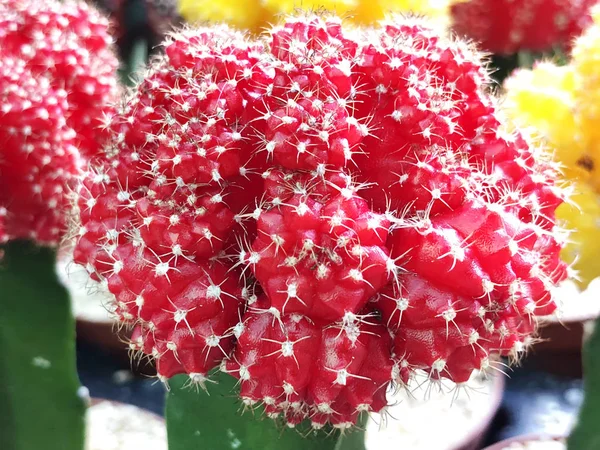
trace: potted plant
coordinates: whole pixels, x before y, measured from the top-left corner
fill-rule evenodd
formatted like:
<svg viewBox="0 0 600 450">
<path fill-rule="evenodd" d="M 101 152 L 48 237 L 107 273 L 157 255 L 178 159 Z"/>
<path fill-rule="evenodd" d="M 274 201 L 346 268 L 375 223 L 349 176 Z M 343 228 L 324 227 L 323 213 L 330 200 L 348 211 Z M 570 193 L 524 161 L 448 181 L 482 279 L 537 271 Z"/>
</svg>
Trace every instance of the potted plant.
<svg viewBox="0 0 600 450">
<path fill-rule="evenodd" d="M 82 181 L 78 194 L 80 228 L 73 259 L 113 293 L 120 322 L 132 328 L 132 347 L 156 360 L 157 377 L 169 385 L 167 416 L 171 448 L 232 445 L 262 448 L 364 446 L 364 436 L 353 429 L 370 413 L 386 408 L 390 386 L 404 387 L 419 372 L 435 385 L 447 377 L 462 385 L 476 369 L 489 374 L 495 368 L 494 353 L 518 359 L 529 344 L 536 316 L 551 313 L 555 307 L 548 290 L 567 276 L 566 265 L 558 259 L 562 235 L 555 234 L 554 209 L 562 202 L 551 164 L 521 136 L 501 135 L 502 119 L 497 115 L 478 53 L 465 42 L 446 39 L 417 18 L 396 18 L 367 31 L 346 28 L 335 16 L 294 15 L 262 38 L 249 38 L 224 26 L 192 28 L 172 35 L 165 45 L 165 56 L 156 60 L 107 127 L 113 138 L 104 156 Z M 236 409 L 265 410 L 266 420 L 258 421 L 231 414 Z M 227 428 L 200 429 L 197 424 L 212 420 L 228 423 Z M 212 393 L 202 397 L 179 389 L 185 385 Z M 437 91 L 428 87 L 435 76 Z M 505 194 L 520 201 L 507 203 Z"/>
<path fill-rule="evenodd" d="M 417 376 L 424 376 L 429 388 L 440 387 L 450 378 L 458 389 L 466 387 L 475 370 L 488 375 L 501 370 L 497 355 L 518 361 L 532 342 L 537 318 L 557 309 L 550 291 L 568 275 L 559 253 L 565 242 L 553 215 L 564 199 L 552 162 L 501 116 L 489 88 L 489 76 L 474 45 L 442 35 L 421 18 L 392 17 L 371 29 L 353 29 L 334 16 L 298 12 L 256 39 L 222 25 L 186 28 L 171 35 L 163 51 L 105 124 L 106 141 L 77 184 L 72 234 L 75 238 L 73 259 L 114 296 L 114 310 L 124 328 L 131 330 L 130 348 L 156 361 L 157 378 L 169 386 L 166 417 L 170 450 L 200 447 L 246 449 L 365 448 L 364 427 L 370 413 L 386 412 L 392 390 L 408 388 Z M 29 288 L 28 260 L 8 246 L 5 275 L 14 299 Z M 16 447 L 23 435 L 12 433 Z"/>
</svg>

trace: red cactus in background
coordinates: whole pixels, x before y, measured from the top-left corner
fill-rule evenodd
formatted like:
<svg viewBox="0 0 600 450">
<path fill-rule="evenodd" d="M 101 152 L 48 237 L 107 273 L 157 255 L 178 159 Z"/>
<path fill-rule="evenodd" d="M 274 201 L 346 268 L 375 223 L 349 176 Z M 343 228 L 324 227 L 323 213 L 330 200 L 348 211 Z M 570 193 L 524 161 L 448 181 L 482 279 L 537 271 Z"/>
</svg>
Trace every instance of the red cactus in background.
<svg viewBox="0 0 600 450">
<path fill-rule="evenodd" d="M 85 3 L 79 3 L 31 0 L 1 0 L 0 5 L 0 171 L 0 205 L 4 223 L 2 239 L 15 238 L 32 238 L 43 244 L 55 244 L 66 229 L 66 212 L 70 204 L 67 195 L 86 159 L 98 154 L 104 138 L 102 127 L 107 115 L 111 113 L 117 92 L 116 70 L 118 62 L 111 49 L 106 19 Z"/>
<path fill-rule="evenodd" d="M 590 9 L 598 0 L 462 0 L 452 4 L 451 11 L 453 26 L 455 31 L 480 43 L 484 50 L 498 54 L 511 54 L 522 50 L 539 51 L 551 50 L 555 47 L 569 48 L 574 38 L 578 36 L 587 25 L 591 24 Z"/>
</svg>

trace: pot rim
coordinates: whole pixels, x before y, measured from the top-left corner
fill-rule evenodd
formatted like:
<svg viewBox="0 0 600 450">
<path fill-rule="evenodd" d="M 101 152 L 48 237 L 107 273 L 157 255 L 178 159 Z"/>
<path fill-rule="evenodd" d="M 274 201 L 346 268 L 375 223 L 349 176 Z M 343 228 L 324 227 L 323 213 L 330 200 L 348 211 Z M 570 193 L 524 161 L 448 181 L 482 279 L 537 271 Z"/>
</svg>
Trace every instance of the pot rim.
<svg viewBox="0 0 600 450">
<path fill-rule="evenodd" d="M 558 435 L 547 433 L 528 433 L 503 440 L 483 449 L 484 450 L 503 450 L 507 446 L 513 443 L 520 443 L 537 441 L 542 440 L 546 440 L 557 441 L 565 438 L 565 436 Z"/>
<path fill-rule="evenodd" d="M 478 439 L 483 439 L 483 435 L 489 427 L 501 405 L 506 384 L 505 375 L 500 374 L 491 376 L 492 380 L 492 389 L 490 395 L 489 407 L 484 415 L 479 417 L 477 426 L 474 428 L 460 440 L 453 450 L 460 450 L 464 448 L 468 448 Z"/>
</svg>

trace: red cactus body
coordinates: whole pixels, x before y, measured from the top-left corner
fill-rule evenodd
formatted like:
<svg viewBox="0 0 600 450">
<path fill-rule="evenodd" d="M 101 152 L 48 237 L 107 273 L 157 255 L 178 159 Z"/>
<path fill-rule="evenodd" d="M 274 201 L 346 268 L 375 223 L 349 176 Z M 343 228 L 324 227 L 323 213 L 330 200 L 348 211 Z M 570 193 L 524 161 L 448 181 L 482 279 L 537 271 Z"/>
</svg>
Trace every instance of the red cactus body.
<svg viewBox="0 0 600 450">
<path fill-rule="evenodd" d="M 104 138 L 98 130 L 116 97 L 116 73 L 117 61 L 110 48 L 106 20 L 86 4 L 47 2 L 32 0 L 3 0 L 0 4 L 0 44 L 2 59 L 0 70 L 0 206 L 4 209 L 4 238 L 33 238 L 44 244 L 55 244 L 67 227 L 65 213 L 71 204 L 67 196 L 85 159 L 97 153 Z"/>
<path fill-rule="evenodd" d="M 451 6 L 451 12 L 455 31 L 481 43 L 482 49 L 499 54 L 510 54 L 523 50 L 540 51 L 549 50 L 557 46 L 570 48 L 571 42 L 591 21 L 589 10 L 598 0 L 575 0 L 571 1 L 559 0 L 468 0 L 457 2 Z"/>
<path fill-rule="evenodd" d="M 0 134 L 0 203 L 3 207 L 5 226 L 5 241 L 9 238 L 32 238 L 44 243 L 53 243 L 57 241 L 64 226 L 64 211 L 68 206 L 67 189 L 79 170 L 79 155 L 74 145 L 73 132 L 65 123 L 64 113 L 68 106 L 66 91 L 53 89 L 45 78 L 38 78 L 28 70 L 21 60 L 4 61 L 0 69 L 0 85 L 2 89 L 2 110 Z"/>
<path fill-rule="evenodd" d="M 352 425 L 360 412 L 383 409 L 389 383 L 405 384 L 415 370 L 426 370 L 432 379 L 446 377 L 464 383 L 475 369 L 487 370 L 491 354 L 518 355 L 531 341 L 536 315 L 549 314 L 556 308 L 550 293 L 555 283 L 566 277 L 566 267 L 557 257 L 562 244 L 554 222 L 554 209 L 562 202 L 551 163 L 519 134 L 506 134 L 488 91 L 488 77 L 471 46 L 440 36 L 415 19 L 396 18 L 371 31 L 346 31 L 334 17 L 294 16 L 261 40 L 252 42 L 222 27 L 185 30 L 166 44 L 166 57 L 156 63 L 109 126 L 114 139 L 105 147 L 106 161 L 88 174 L 80 189 L 81 230 L 74 257 L 117 296 L 120 320 L 137 327 L 133 347 L 158 359 L 158 375 L 163 379 L 178 373 L 189 373 L 192 381 L 202 382 L 214 365 L 240 379 L 241 398 L 247 405 L 264 404 L 268 416 L 281 417 L 292 427 L 307 417 L 317 429 L 328 422 L 341 429 Z"/>
<path fill-rule="evenodd" d="M 110 46 L 112 40 L 108 32 L 108 21 L 93 8 L 84 3 L 43 2 L 38 0 L 3 0 L 0 19 L 0 35 L 3 59 L 11 56 L 22 60 L 34 75 L 47 76 L 53 88 L 66 90 L 69 105 L 65 114 L 67 123 L 77 134 L 77 147 L 85 157 L 94 156 L 100 149 L 96 130 L 103 125 L 104 117 L 115 98 L 117 84 L 115 74 L 118 63 Z"/>
</svg>

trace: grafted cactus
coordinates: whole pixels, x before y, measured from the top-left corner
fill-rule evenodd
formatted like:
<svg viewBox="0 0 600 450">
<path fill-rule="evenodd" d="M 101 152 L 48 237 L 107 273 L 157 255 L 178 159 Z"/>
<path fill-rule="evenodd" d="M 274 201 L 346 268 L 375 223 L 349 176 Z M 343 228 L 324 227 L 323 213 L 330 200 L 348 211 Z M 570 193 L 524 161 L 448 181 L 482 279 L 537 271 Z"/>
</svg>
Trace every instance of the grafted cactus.
<svg viewBox="0 0 600 450">
<path fill-rule="evenodd" d="M 419 19 L 394 17 L 369 30 L 346 29 L 337 17 L 306 14 L 291 16 L 255 41 L 222 25 L 187 29 L 173 34 L 165 46 L 165 56 L 155 61 L 107 127 L 112 137 L 104 147 L 104 158 L 89 171 L 79 189 L 79 226 L 75 259 L 116 296 L 116 311 L 123 324 L 134 328 L 131 349 L 155 359 L 160 380 L 179 374 L 187 374 L 191 383 L 203 386 L 215 366 L 239 379 L 241 400 L 248 406 L 263 404 L 268 415 L 293 427 L 308 418 L 315 429 L 329 424 L 342 429 L 352 427 L 360 413 L 384 409 L 386 388 L 405 384 L 416 370 L 427 371 L 431 380 L 446 378 L 465 383 L 474 370 L 488 370 L 496 353 L 518 359 L 532 342 L 538 316 L 554 312 L 553 286 L 567 276 L 567 266 L 558 259 L 565 237 L 555 224 L 555 209 L 564 200 L 551 159 L 503 120 L 489 91 L 489 78 L 473 45 L 441 35 Z"/>
</svg>

